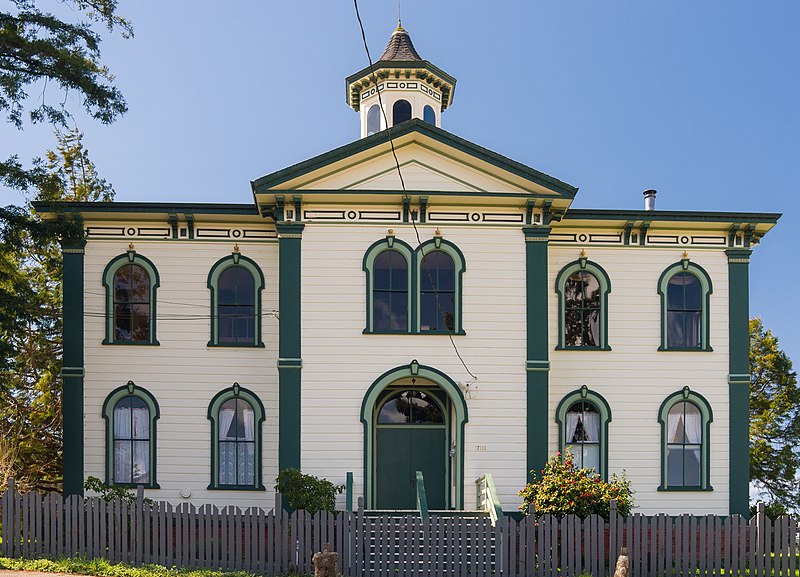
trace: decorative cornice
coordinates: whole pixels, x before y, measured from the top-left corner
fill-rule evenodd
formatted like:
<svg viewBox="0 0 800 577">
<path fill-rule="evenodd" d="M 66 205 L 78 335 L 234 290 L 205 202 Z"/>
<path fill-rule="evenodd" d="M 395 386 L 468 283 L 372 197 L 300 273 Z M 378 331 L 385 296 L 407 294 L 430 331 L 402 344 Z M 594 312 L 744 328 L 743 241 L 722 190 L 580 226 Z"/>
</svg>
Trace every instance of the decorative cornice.
<svg viewBox="0 0 800 577">
<path fill-rule="evenodd" d="M 302 358 L 288 358 L 280 357 L 278 359 L 277 366 L 278 368 L 295 369 L 302 369 L 303 363 Z"/>
<path fill-rule="evenodd" d="M 85 253 L 85 249 L 83 248 L 62 248 L 62 253 L 75 254 L 83 254 Z"/>
</svg>

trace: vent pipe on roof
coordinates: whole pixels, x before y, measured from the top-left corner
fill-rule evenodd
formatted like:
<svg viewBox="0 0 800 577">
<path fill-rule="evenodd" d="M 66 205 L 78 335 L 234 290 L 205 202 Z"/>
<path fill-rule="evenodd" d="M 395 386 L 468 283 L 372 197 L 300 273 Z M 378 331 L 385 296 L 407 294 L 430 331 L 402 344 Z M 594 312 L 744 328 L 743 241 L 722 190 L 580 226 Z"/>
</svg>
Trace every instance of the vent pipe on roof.
<svg viewBox="0 0 800 577">
<path fill-rule="evenodd" d="M 657 191 L 653 189 L 648 190 L 644 191 L 645 209 L 647 211 L 651 211 L 655 210 L 655 203 Z"/>
</svg>

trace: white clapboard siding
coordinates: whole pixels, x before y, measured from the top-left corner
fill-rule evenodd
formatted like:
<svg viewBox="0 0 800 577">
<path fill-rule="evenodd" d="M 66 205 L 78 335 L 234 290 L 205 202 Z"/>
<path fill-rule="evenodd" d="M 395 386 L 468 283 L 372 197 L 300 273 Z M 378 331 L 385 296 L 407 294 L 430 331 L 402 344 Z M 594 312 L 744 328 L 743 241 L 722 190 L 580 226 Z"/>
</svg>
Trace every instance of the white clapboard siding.
<svg viewBox="0 0 800 577">
<path fill-rule="evenodd" d="M 135 241 L 136 252 L 154 262 L 160 276 L 160 286 L 157 291 L 157 336 L 160 346 L 103 345 L 105 298 L 102 276 L 106 263 L 127 250 L 129 241 L 90 240 L 86 246 L 85 267 L 85 414 L 85 476 L 93 475 L 105 480 L 105 422 L 102 417 L 102 406 L 109 392 L 131 380 L 154 395 L 160 405 L 161 415 L 157 425 L 157 481 L 162 489 L 147 492 L 154 498 L 179 502 L 181 491 L 191 490 L 191 502 L 246 506 L 272 504 L 272 485 L 277 470 L 278 416 L 277 362 L 278 326 L 275 317 L 265 316 L 262 322 L 262 337 L 266 348 L 207 347 L 210 334 L 210 292 L 207 286 L 208 272 L 218 260 L 231 254 L 233 243 L 209 242 Z M 206 489 L 210 481 L 210 422 L 207 418 L 208 403 L 216 393 L 234 383 L 253 391 L 264 404 L 262 477 L 268 492 L 210 491 Z M 278 308 L 277 243 L 241 243 L 241 252 L 259 265 L 265 277 L 265 288 L 262 294 L 262 309 L 267 312 Z M 188 315 L 205 317 L 197 320 L 171 320 L 175 315 Z"/>
<path fill-rule="evenodd" d="M 550 342 L 551 346 L 550 397 L 551 416 L 550 441 L 552 447 L 558 447 L 558 433 L 555 417 L 556 406 L 564 396 L 586 384 L 590 389 L 603 395 L 611 407 L 613 419 L 609 427 L 609 471 L 618 473 L 625 470 L 632 480 L 636 493 L 637 511 L 644 514 L 697 512 L 727 514 L 729 483 L 728 313 L 727 260 L 723 251 L 691 249 L 689 255 L 692 261 L 704 268 L 712 279 L 713 287 L 710 303 L 710 342 L 714 352 L 660 352 L 661 306 L 657 284 L 662 271 L 682 258 L 683 248 L 588 247 L 586 257 L 604 268 L 611 279 L 612 291 L 609 296 L 608 341 L 612 351 L 554 351 L 558 337 L 558 304 L 554 281 L 561 268 L 579 257 L 580 247 L 551 246 L 549 282 L 552 289 L 550 308 Z M 710 473 L 711 492 L 658 492 L 661 468 L 661 430 L 657 414 L 662 401 L 686 385 L 704 396 L 712 407 L 714 418 L 711 428 Z"/>
</svg>

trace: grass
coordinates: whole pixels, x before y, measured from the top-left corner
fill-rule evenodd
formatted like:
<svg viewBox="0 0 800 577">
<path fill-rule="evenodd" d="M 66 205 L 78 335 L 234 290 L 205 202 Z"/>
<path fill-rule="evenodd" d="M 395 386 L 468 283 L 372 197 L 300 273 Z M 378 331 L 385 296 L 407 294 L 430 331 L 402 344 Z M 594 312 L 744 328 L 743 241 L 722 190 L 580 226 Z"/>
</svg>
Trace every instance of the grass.
<svg viewBox="0 0 800 577">
<path fill-rule="evenodd" d="M 13 559 L 0 556 L 0 570 L 49 572 L 56 573 L 68 573 L 101 577 L 259 577 L 254 574 L 242 571 L 231 572 L 203 569 L 189 570 L 191 569 L 170 568 L 158 565 L 152 565 L 134 566 L 122 563 L 114 564 L 102 559 L 88 560 L 77 558 L 71 558 L 59 560 L 39 559 Z M 304 577 L 298 574 L 290 574 L 285 577 Z"/>
</svg>

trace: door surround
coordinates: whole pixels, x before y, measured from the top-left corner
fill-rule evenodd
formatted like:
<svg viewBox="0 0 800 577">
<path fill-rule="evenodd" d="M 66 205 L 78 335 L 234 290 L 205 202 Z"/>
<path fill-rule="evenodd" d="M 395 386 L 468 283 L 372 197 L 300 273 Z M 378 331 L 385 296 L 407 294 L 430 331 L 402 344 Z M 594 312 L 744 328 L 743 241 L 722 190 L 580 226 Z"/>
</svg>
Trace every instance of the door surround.
<svg viewBox="0 0 800 577">
<path fill-rule="evenodd" d="M 395 367 L 384 373 L 375 380 L 366 392 L 362 403 L 360 416 L 364 429 L 364 491 L 366 508 L 373 508 L 375 500 L 374 481 L 374 446 L 375 438 L 374 423 L 375 411 L 382 392 L 391 385 L 402 379 L 424 379 L 440 387 L 450 399 L 453 409 L 453 428 L 452 439 L 455 445 L 455 452 L 451 472 L 455 483 L 455 498 L 452 505 L 457 509 L 464 510 L 464 459 L 465 447 L 464 442 L 465 426 L 468 421 L 468 409 L 463 395 L 459 387 L 449 376 L 435 368 L 421 365 L 415 360 L 407 365 Z"/>
</svg>

